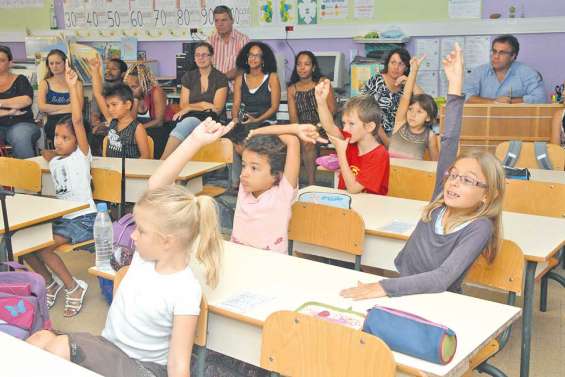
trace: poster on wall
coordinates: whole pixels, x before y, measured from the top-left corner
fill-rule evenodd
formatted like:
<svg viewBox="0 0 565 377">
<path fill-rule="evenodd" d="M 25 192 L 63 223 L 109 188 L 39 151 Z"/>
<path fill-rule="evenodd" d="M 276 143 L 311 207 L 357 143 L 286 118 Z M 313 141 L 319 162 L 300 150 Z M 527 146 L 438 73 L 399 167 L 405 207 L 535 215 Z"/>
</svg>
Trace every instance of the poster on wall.
<svg viewBox="0 0 565 377">
<path fill-rule="evenodd" d="M 451 19 L 481 18 L 482 14 L 482 0 L 448 0 L 448 17 Z"/>
<path fill-rule="evenodd" d="M 319 0 L 319 16 L 321 20 L 328 19 L 326 20 L 337 19 L 343 19 L 347 17 L 348 13 L 348 0 Z"/>
<path fill-rule="evenodd" d="M 280 19 L 283 24 L 296 24 L 297 4 L 297 0 L 279 0 L 279 13 Z"/>
<path fill-rule="evenodd" d="M 317 0 L 297 0 L 298 14 L 298 24 L 305 25 L 312 25 L 317 24 Z"/>
<path fill-rule="evenodd" d="M 43 8 L 46 1 L 42 0 L 0 0 L 0 9 L 5 8 L 10 8 L 8 9 L 17 8 Z"/>
<path fill-rule="evenodd" d="M 374 16 L 374 0 L 355 0 L 354 3 L 354 15 L 355 19 L 363 18 L 367 18 L 372 19 Z"/>
<path fill-rule="evenodd" d="M 259 21 L 259 25 L 273 25 L 275 22 L 275 15 L 274 10 L 275 6 L 273 4 L 273 0 L 259 0 L 258 3 Z"/>
</svg>

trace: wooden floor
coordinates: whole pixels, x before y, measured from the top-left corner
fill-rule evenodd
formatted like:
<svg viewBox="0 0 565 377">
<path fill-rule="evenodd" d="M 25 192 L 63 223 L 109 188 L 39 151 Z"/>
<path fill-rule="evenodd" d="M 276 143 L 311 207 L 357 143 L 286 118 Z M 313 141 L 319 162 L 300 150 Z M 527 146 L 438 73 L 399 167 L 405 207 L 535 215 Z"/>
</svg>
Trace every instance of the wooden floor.
<svg viewBox="0 0 565 377">
<path fill-rule="evenodd" d="M 559 287 L 557 283 L 550 281 L 548 312 L 542 313 L 538 310 L 539 296 L 539 283 L 536 287 L 536 304 L 534 312 L 534 320 L 531 365 L 530 377 L 565 377 L 565 311 L 565 289 Z M 94 255 L 83 251 L 63 255 L 65 262 L 77 277 L 88 282 L 89 288 L 83 308 L 80 314 L 73 318 L 66 318 L 62 317 L 64 298 L 62 294 L 58 297 L 55 307 L 49 312 L 55 328 L 64 331 L 84 331 L 99 334 L 104 326 L 108 306 L 101 295 L 97 280 L 86 272 L 88 268 L 94 264 Z M 493 359 L 493 364 L 501 369 L 510 377 L 519 375 L 520 346 L 521 334 L 521 322 L 519 321 L 513 326 L 511 338 L 505 349 Z M 466 289 L 468 294 L 478 297 L 504 302 L 505 297 L 496 293 L 473 289 Z M 485 376 L 476 372 L 477 376 Z M 517 302 L 521 306 L 521 299 Z M 564 275 L 565 271 L 561 270 Z"/>
</svg>

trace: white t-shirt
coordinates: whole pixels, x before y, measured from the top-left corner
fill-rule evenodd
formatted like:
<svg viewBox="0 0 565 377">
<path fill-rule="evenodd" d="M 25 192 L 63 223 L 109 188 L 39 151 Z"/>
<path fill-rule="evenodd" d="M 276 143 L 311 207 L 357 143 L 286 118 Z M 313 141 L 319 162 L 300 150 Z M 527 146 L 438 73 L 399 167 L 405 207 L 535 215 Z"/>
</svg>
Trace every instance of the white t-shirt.
<svg viewBox="0 0 565 377">
<path fill-rule="evenodd" d="M 153 362 L 163 365 L 167 364 L 168 353 L 174 315 L 199 315 L 201 298 L 201 287 L 189 267 L 182 271 L 167 275 L 160 274 L 155 271 L 155 262 L 143 260 L 136 251 L 128 271 L 119 288 L 109 311 L 105 327 L 101 335 L 116 345 L 129 356 L 138 360 Z"/>
<path fill-rule="evenodd" d="M 90 167 L 92 156 L 90 152 L 86 155 L 78 148 L 67 157 L 57 156 L 52 159 L 49 163 L 49 167 L 55 188 L 56 197 L 59 199 L 81 202 L 88 202 L 89 208 L 63 216 L 69 219 L 95 212 L 96 212 L 96 207 L 92 197 Z"/>
</svg>

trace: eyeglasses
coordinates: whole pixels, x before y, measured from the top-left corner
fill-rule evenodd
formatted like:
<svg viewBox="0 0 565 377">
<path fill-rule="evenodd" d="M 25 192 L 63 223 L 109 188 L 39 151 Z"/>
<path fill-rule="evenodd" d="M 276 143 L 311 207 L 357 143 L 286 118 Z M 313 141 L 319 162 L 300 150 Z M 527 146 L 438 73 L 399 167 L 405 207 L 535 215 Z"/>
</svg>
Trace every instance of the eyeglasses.
<svg viewBox="0 0 565 377">
<path fill-rule="evenodd" d="M 512 51 L 498 50 L 494 49 L 491 49 L 491 55 L 506 56 L 510 56 L 514 53 Z"/>
<path fill-rule="evenodd" d="M 248 59 L 250 58 L 254 58 L 261 59 L 263 55 L 261 54 L 253 54 L 249 53 L 248 55 Z"/>
<path fill-rule="evenodd" d="M 445 173 L 444 177 L 449 181 L 455 181 L 457 178 L 464 185 L 474 187 L 474 186 L 483 188 L 487 188 L 487 184 L 479 181 L 472 177 L 457 174 L 454 170 L 453 168 L 451 169 Z"/>
<path fill-rule="evenodd" d="M 194 55 L 196 59 L 197 58 L 205 58 L 210 56 L 211 55 L 207 53 L 203 53 L 201 54 L 196 54 Z"/>
</svg>

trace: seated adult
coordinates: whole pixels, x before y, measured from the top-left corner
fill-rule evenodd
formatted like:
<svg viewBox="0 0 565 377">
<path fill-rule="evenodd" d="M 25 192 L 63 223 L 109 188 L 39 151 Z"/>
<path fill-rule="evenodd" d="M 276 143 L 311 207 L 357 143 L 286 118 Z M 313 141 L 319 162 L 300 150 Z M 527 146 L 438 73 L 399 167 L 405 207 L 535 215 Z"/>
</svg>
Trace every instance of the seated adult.
<svg viewBox="0 0 565 377">
<path fill-rule="evenodd" d="M 242 145 L 249 132 L 253 129 L 276 123 L 276 114 L 279 108 L 281 91 L 280 82 L 276 72 L 277 68 L 274 55 L 270 47 L 262 42 L 252 41 L 245 45 L 238 55 L 235 66 L 243 73 L 236 77 L 234 87 L 232 118 L 236 125 L 228 135 L 234 143 L 235 149 L 234 158 L 232 166 L 232 189 L 236 189 L 239 185 L 239 178 L 241 171 L 241 159 Z"/>
<path fill-rule="evenodd" d="M 383 70 L 379 73 L 377 73 L 369 79 L 361 90 L 362 94 L 373 95 L 383 113 L 383 128 L 389 136 L 394 128 L 396 114 L 404 89 L 410 69 L 410 63 L 411 57 L 408 51 L 403 48 L 397 48 L 390 51 L 385 60 Z M 414 94 L 422 94 L 423 90 L 416 85 L 414 89 Z M 386 143 L 387 139 L 382 141 Z"/>
<path fill-rule="evenodd" d="M 316 125 L 320 122 L 315 95 L 315 86 L 324 78 L 315 55 L 310 51 L 302 51 L 297 54 L 294 67 L 288 87 L 288 106 L 289 118 L 291 123 L 312 124 Z M 308 184 L 315 185 L 315 161 L 317 154 L 317 144 L 301 142 L 301 148 L 302 158 L 306 173 Z M 328 108 L 333 116 L 335 113 L 336 103 L 332 88 L 330 89 L 327 101 Z"/>
<path fill-rule="evenodd" d="M 553 115 L 552 125 L 552 129 L 550 143 L 560 145 L 565 149 L 565 110 L 559 110 Z"/>
<path fill-rule="evenodd" d="M 173 115 L 173 120 L 178 122 L 170 134 L 161 159 L 167 158 L 193 130 L 197 127 L 200 122 L 208 117 L 218 120 L 224 111 L 228 93 L 228 81 L 226 76 L 218 70 L 212 66 L 212 60 L 214 53 L 213 47 L 207 42 L 199 42 L 195 49 L 195 61 L 197 68 L 186 73 L 181 79 L 182 86 L 180 96 L 180 111 Z"/>
<path fill-rule="evenodd" d="M 468 103 L 547 103 L 547 97 L 541 75 L 534 69 L 522 63 L 516 61 L 519 51 L 519 43 L 516 37 L 509 35 L 503 35 L 493 39 L 491 47 L 491 60 L 489 64 L 485 64 L 473 69 L 471 76 L 465 83 L 464 90 Z"/>
<path fill-rule="evenodd" d="M 44 125 L 44 129 L 46 140 L 49 145 L 53 144 L 55 133 L 55 125 L 63 118 L 70 116 L 71 110 L 69 89 L 65 79 L 65 66 L 67 58 L 66 54 L 62 51 L 58 49 L 53 49 L 48 54 L 46 60 L 46 65 L 47 71 L 44 79 L 40 81 L 38 89 L 38 110 L 46 114 L 46 121 Z M 82 84 L 79 80 L 78 85 L 78 96 L 81 102 L 80 106 L 83 107 L 83 91 Z"/>
<path fill-rule="evenodd" d="M 34 122 L 33 112 L 31 107 L 33 100 L 33 89 L 26 76 L 11 74 L 10 68 L 13 57 L 10 48 L 0 45 L 0 139 L 7 143 L 13 147 L 12 153 L 15 158 L 29 158 L 35 156 L 35 150 L 34 145 L 41 135 L 41 131 Z"/>
</svg>

